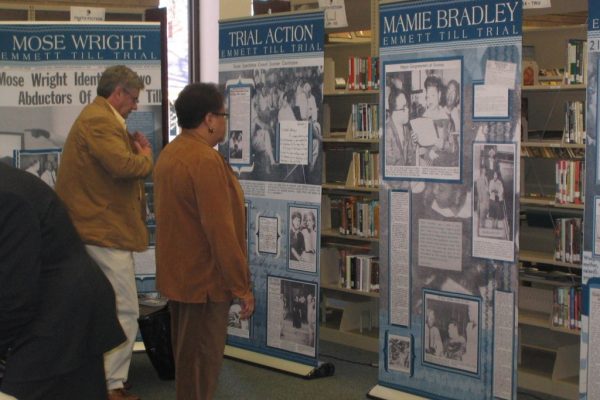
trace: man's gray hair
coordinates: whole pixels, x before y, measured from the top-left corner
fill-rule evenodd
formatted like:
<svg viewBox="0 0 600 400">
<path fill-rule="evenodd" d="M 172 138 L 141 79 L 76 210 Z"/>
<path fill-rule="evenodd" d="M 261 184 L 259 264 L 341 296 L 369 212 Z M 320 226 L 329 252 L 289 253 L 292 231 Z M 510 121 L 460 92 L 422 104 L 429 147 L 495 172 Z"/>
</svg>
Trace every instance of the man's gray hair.
<svg viewBox="0 0 600 400">
<path fill-rule="evenodd" d="M 116 65 L 108 68 L 104 71 L 100 79 L 97 89 L 97 95 L 106 98 L 110 97 L 117 87 L 122 87 L 127 90 L 142 90 L 144 87 L 144 83 L 141 77 L 135 72 L 129 68 L 123 65 Z"/>
</svg>

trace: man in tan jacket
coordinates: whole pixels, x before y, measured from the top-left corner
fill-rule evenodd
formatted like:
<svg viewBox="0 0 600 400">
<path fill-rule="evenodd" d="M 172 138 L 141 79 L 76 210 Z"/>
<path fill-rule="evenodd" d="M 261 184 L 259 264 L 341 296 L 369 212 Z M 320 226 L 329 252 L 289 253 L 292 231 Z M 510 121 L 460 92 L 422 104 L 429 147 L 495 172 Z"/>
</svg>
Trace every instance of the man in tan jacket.
<svg viewBox="0 0 600 400">
<path fill-rule="evenodd" d="M 64 146 L 55 189 L 64 202 L 88 252 L 101 268 L 113 286 L 116 296 L 118 318 L 127 337 L 127 342 L 105 354 L 105 369 L 110 400 L 133 400 L 139 398 L 126 392 L 123 386 L 127 379 L 133 346 L 138 329 L 137 320 L 139 313 L 134 273 L 133 251 L 144 251 L 149 243 L 145 223 L 145 200 L 142 180 L 151 173 L 153 164 L 151 147 L 147 139 L 139 132 L 130 135 L 124 122 L 130 112 L 137 109 L 138 97 L 144 86 L 143 82 L 135 72 L 124 66 L 113 66 L 106 69 L 100 79 L 97 89 L 98 96 L 84 108 L 74 123 Z"/>
</svg>

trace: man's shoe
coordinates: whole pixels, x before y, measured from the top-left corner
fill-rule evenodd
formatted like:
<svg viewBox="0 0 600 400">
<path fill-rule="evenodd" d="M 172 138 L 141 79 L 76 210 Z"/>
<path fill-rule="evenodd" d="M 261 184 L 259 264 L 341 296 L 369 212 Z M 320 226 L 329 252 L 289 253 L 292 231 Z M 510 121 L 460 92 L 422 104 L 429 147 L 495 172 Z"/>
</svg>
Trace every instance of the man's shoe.
<svg viewBox="0 0 600 400">
<path fill-rule="evenodd" d="M 109 390 L 108 395 L 108 400 L 142 400 L 137 396 L 127 392 L 125 389 L 121 388 L 117 389 L 115 389 Z"/>
</svg>

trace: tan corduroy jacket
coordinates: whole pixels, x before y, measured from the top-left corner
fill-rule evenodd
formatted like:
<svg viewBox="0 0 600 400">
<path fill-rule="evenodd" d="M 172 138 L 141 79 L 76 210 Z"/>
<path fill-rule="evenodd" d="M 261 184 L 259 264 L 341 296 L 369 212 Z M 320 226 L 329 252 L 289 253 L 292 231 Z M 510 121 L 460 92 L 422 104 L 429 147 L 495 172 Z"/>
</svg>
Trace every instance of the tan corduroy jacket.
<svg viewBox="0 0 600 400">
<path fill-rule="evenodd" d="M 154 170 L 155 208 L 157 223 L 157 243 L 156 248 L 157 270 L 157 288 L 164 295 L 172 300 L 188 303 L 198 303 L 228 301 L 235 297 L 246 297 L 251 290 L 250 277 L 246 253 L 246 224 L 243 192 L 235 175 L 222 156 L 201 138 L 186 133 L 180 135 L 162 151 Z"/>
<path fill-rule="evenodd" d="M 124 126 L 117 118 L 112 108 L 104 97 L 96 97 L 93 102 L 85 107 L 73 125 L 66 141 L 60 160 L 56 188 L 58 194 L 65 204 L 76 228 L 85 243 L 105 247 L 142 252 L 147 247 L 148 237 L 145 222 L 145 201 L 143 179 L 152 172 L 152 158 L 135 153 L 133 143 Z"/>
</svg>

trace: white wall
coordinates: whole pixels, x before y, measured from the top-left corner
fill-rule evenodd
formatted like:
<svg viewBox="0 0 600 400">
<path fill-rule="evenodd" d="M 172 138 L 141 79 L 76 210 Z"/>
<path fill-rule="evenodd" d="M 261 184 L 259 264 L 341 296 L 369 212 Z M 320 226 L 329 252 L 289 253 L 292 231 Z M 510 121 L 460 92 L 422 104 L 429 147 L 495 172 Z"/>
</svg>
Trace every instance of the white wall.
<svg viewBox="0 0 600 400">
<path fill-rule="evenodd" d="M 204 82 L 218 82 L 218 28 L 218 23 L 219 19 L 226 19 L 243 17 L 251 15 L 251 0 L 221 0 L 218 2 L 215 0 L 198 0 L 200 5 L 200 35 L 201 39 L 200 44 L 200 79 Z"/>
</svg>

